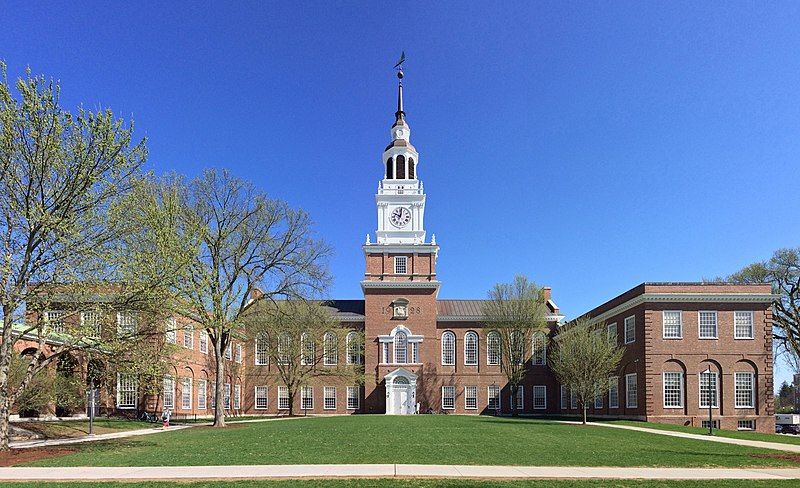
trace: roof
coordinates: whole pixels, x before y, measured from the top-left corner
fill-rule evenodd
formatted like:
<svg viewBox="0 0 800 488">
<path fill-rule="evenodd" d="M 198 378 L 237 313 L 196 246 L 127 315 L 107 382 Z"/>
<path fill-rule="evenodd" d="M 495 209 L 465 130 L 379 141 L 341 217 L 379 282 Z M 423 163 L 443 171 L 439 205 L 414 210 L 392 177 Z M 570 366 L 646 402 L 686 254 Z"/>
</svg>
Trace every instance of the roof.
<svg viewBox="0 0 800 488">
<path fill-rule="evenodd" d="M 323 302 L 323 306 L 331 311 L 332 315 L 339 320 L 352 321 L 363 321 L 365 312 L 365 304 L 364 300 L 331 300 Z"/>
</svg>

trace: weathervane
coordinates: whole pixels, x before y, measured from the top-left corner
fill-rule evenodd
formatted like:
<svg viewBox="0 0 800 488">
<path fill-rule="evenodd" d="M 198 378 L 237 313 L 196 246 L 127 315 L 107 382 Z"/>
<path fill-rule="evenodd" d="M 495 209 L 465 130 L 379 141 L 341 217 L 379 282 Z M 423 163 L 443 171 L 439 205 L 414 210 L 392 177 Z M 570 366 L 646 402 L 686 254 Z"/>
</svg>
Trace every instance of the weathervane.
<svg viewBox="0 0 800 488">
<path fill-rule="evenodd" d="M 395 64 L 394 69 L 397 69 L 398 73 L 397 72 L 397 77 L 402 80 L 403 76 L 402 65 L 405 61 L 406 59 L 404 51 L 402 51 L 398 62 Z"/>
</svg>

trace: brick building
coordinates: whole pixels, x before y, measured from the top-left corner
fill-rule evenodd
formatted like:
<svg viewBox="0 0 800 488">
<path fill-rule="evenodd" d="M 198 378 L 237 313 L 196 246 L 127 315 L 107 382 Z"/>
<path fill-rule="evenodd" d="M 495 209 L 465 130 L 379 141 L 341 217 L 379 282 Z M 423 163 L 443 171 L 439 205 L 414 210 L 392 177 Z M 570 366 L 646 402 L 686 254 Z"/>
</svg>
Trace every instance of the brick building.
<svg viewBox="0 0 800 488">
<path fill-rule="evenodd" d="M 410 141 L 410 128 L 404 114 L 402 80 L 398 89 L 398 105 L 390 141 L 381 158 L 382 174 L 376 194 L 377 226 L 374 243 L 369 233 L 362 248 L 365 261 L 362 300 L 333 300 L 328 304 L 332 314 L 346 326 L 365 333 L 364 357 L 351 358 L 342 347 L 337 361 L 363 361 L 366 376 L 363 385 L 344 384 L 334 379 L 308 385 L 294 404 L 295 411 L 316 414 L 374 413 L 409 414 L 433 410 L 467 414 L 510 413 L 511 400 L 499 359 L 499 337 L 488 334 L 482 323 L 482 300 L 439 300 L 440 283 L 436 266 L 439 248 L 433 235 L 428 239 L 424 224 L 426 197 L 419 175 L 420 156 Z M 643 283 L 585 314 L 627 349 L 619 371 L 592 406 L 591 415 L 704 425 L 711 400 L 713 420 L 723 428 L 773 431 L 771 296 L 769 286 L 690 283 Z M 211 415 L 213 356 L 208 354 L 208 338 L 185 323 L 165 339 L 184 346 L 185 353 L 176 358 L 174 371 L 164 380 L 164 393 L 159 398 L 135 399 L 128 380 L 118 380 L 116 397 L 119 410 L 146 406 L 153 411 L 169 405 L 179 415 Z M 227 355 L 226 409 L 235 414 L 282 414 L 288 409 L 286 392 L 275 375 L 275 366 L 258 354 L 254 342 L 235 342 Z M 526 375 L 516 403 L 520 414 L 537 415 L 578 414 L 578 405 L 568 388 L 557 383 L 547 365 L 545 343 L 527 345 Z M 550 337 L 556 334 L 564 317 L 545 287 Z"/>
</svg>

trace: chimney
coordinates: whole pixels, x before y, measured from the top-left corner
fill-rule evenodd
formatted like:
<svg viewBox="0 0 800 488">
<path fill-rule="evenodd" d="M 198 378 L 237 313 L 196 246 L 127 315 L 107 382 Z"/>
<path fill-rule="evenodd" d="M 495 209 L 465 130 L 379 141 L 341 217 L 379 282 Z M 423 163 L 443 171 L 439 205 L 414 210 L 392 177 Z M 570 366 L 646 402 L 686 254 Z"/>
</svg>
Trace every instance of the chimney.
<svg viewBox="0 0 800 488">
<path fill-rule="evenodd" d="M 542 289 L 545 300 L 550 300 L 551 298 L 551 287 L 546 286 L 542 288 Z"/>
<path fill-rule="evenodd" d="M 250 302 L 254 301 L 263 296 L 264 295 L 263 291 L 256 287 L 255 287 L 251 289 L 250 294 Z"/>
</svg>

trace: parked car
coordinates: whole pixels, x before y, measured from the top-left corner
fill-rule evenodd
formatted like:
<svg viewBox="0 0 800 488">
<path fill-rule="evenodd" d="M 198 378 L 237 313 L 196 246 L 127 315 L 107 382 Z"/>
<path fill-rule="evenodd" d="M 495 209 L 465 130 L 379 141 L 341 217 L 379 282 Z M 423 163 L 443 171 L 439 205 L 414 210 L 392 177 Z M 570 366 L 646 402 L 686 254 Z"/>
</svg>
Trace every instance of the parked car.
<svg viewBox="0 0 800 488">
<path fill-rule="evenodd" d="M 797 435 L 800 434 L 800 425 L 790 424 L 785 424 L 781 425 L 776 425 L 776 433 L 791 434 Z"/>
</svg>

